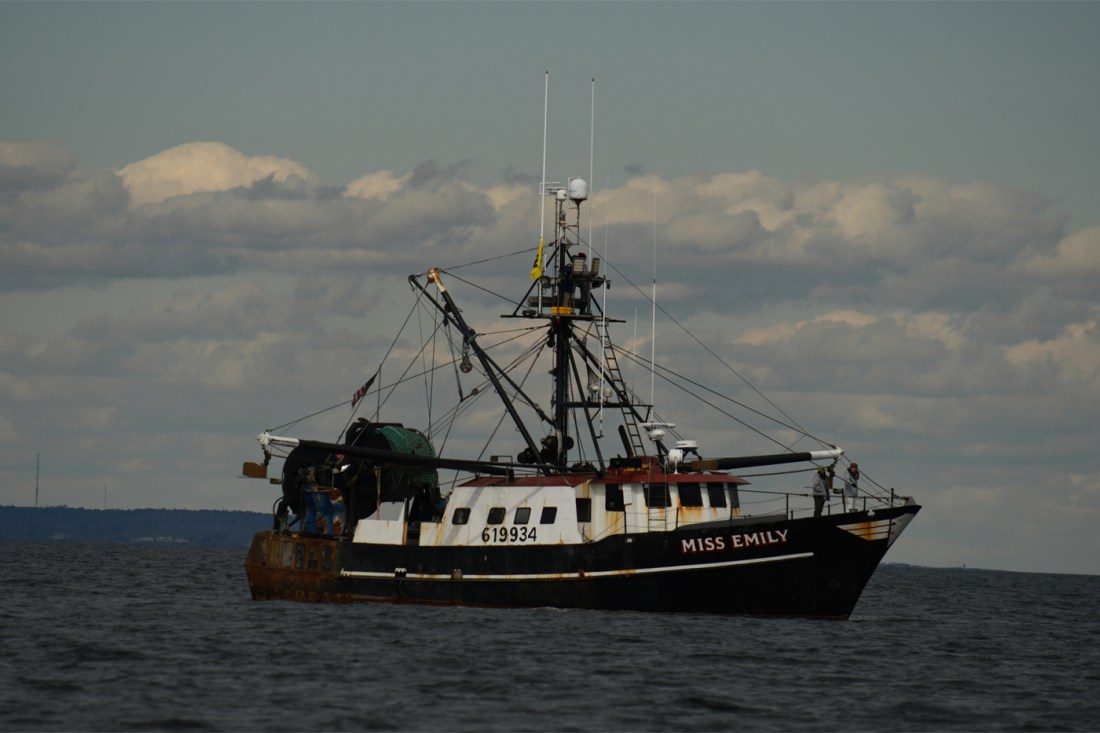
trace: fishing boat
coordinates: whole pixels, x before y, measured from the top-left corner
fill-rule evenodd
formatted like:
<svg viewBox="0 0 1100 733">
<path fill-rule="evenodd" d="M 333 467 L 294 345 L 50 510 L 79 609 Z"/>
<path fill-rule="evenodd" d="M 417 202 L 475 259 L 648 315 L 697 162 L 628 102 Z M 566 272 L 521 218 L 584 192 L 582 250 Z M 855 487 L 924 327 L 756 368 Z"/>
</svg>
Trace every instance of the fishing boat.
<svg viewBox="0 0 1100 733">
<path fill-rule="evenodd" d="M 449 359 L 415 371 L 428 351 L 417 351 L 387 384 L 380 366 L 350 401 L 353 411 L 379 399 L 369 416 L 353 416 L 331 442 L 277 434 L 273 428 L 259 434 L 263 463 L 244 463 L 244 474 L 279 486 L 272 529 L 255 534 L 245 564 L 254 600 L 406 603 L 490 607 L 534 607 L 848 618 L 881 559 L 920 509 L 914 500 L 856 474 L 843 448 L 818 440 L 811 451 L 780 444 L 775 451 L 742 455 L 726 446 L 710 445 L 663 416 L 624 379 L 622 361 L 676 384 L 679 374 L 611 341 L 613 327 L 625 323 L 605 313 L 612 268 L 582 235 L 582 211 L 588 198 L 587 180 L 575 177 L 563 185 L 544 181 L 539 191 L 543 215 L 552 210 L 553 234 L 540 236 L 528 286 L 499 314 L 513 329 L 495 333 L 470 326 L 452 283 L 480 293 L 453 268 L 431 268 L 408 277 L 415 306 L 431 316 L 431 337 L 447 341 Z M 417 426 L 387 420 L 382 395 L 439 369 L 454 369 L 458 402 L 451 411 Z M 505 444 L 508 454 L 457 457 L 436 449 L 475 401 L 497 400 L 500 410 L 494 445 Z M 531 374 L 544 374 L 550 409 L 543 409 L 529 385 Z M 858 495 L 837 499 L 834 472 L 845 476 Z M 815 503 L 809 483 L 819 473 L 827 495 Z M 694 415 L 697 410 L 678 395 L 670 410 Z M 713 403 L 725 398 L 688 382 L 691 391 Z M 757 488 L 750 478 L 778 481 L 779 487 Z M 269 477 L 272 461 L 280 460 L 281 472 Z M 521 350 L 516 330 L 529 340 Z M 526 265 L 515 280 L 527 281 Z"/>
</svg>

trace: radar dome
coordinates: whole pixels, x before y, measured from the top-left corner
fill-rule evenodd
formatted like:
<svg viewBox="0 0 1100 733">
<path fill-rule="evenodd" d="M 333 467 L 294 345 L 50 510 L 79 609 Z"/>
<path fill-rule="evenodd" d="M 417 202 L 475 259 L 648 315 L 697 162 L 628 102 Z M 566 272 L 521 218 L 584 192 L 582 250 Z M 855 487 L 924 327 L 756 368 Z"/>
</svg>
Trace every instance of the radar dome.
<svg viewBox="0 0 1100 733">
<path fill-rule="evenodd" d="M 581 178 L 574 178 L 569 181 L 568 190 L 568 194 L 570 199 L 575 202 L 586 200 L 588 197 L 588 186 L 586 181 Z"/>
</svg>

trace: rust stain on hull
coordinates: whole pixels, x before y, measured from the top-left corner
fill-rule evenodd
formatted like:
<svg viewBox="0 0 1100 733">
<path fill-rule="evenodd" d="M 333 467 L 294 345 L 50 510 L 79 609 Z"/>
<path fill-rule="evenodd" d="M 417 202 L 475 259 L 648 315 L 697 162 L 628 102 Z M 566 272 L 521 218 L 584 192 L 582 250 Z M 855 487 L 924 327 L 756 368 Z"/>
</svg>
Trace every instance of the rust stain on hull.
<svg viewBox="0 0 1100 733">
<path fill-rule="evenodd" d="M 888 518 L 877 520 L 869 520 L 838 525 L 838 527 L 864 540 L 871 541 L 886 539 L 889 537 L 893 527 L 893 520 Z"/>
<path fill-rule="evenodd" d="M 279 600 L 341 602 L 353 602 L 350 593 L 343 589 L 340 577 L 340 549 L 343 542 L 329 538 L 307 537 L 269 532 L 255 534 L 245 564 L 253 600 Z"/>
</svg>

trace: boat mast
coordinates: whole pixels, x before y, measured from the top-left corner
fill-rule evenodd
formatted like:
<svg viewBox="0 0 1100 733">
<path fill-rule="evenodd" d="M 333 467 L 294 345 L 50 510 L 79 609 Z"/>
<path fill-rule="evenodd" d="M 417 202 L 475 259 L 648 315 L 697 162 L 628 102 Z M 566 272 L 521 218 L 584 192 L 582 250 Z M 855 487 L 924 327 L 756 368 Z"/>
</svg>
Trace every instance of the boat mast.
<svg viewBox="0 0 1100 733">
<path fill-rule="evenodd" d="M 570 247 L 581 245 L 581 204 L 588 199 L 588 183 L 582 178 L 570 178 L 566 188 L 558 188 L 554 191 L 556 215 L 556 248 L 553 305 L 550 309 L 550 329 L 549 344 L 554 350 L 554 361 L 552 370 L 554 438 L 550 447 L 556 455 L 555 463 L 564 469 L 568 460 L 568 451 L 575 442 L 570 434 L 569 421 L 573 409 L 582 408 L 596 443 L 596 431 L 589 412 L 589 405 L 577 373 L 577 388 L 580 393 L 579 402 L 571 400 L 571 382 L 577 368 L 573 355 L 573 344 L 577 344 L 582 354 L 588 352 L 576 331 L 576 321 L 593 322 L 591 289 L 605 285 L 598 273 L 598 264 L 595 257 L 590 270 L 584 252 L 570 253 Z M 573 205 L 573 222 L 569 221 L 569 202 Z"/>
<path fill-rule="evenodd" d="M 572 322 L 567 316 L 572 314 L 572 299 L 571 284 L 572 265 L 569 261 L 565 203 L 566 191 L 559 189 L 555 196 L 557 215 L 557 271 L 559 285 L 555 308 L 552 308 L 551 331 L 555 352 L 552 373 L 554 388 L 553 408 L 555 432 L 554 445 L 548 446 L 556 452 L 553 463 L 564 468 L 567 461 L 569 439 L 569 362 L 572 339 Z M 577 206 L 579 223 L 579 202 Z M 567 277 L 567 262 L 569 269 Z"/>
<path fill-rule="evenodd" d="M 599 273 L 600 259 L 594 255 L 589 241 L 587 254 L 581 250 L 581 204 L 588 199 L 589 185 L 584 178 L 570 178 L 565 186 L 546 180 L 548 101 L 548 77 L 547 73 L 543 123 L 542 179 L 539 184 L 540 214 L 540 232 L 538 249 L 531 273 L 532 284 L 509 317 L 540 319 L 548 324 L 546 347 L 552 352 L 550 425 L 551 433 L 542 439 L 540 451 L 533 450 L 529 441 L 526 456 L 537 455 L 543 464 L 551 464 L 559 470 L 567 470 L 569 451 L 576 444 L 569 422 L 574 410 L 583 410 L 601 472 L 605 464 L 599 444 L 602 433 L 594 422 L 592 410 L 606 407 L 602 384 L 595 389 L 594 402 L 584 388 L 574 352 L 575 344 L 589 374 L 594 367 L 602 381 L 610 382 L 619 399 L 619 407 L 636 419 L 637 413 L 622 386 L 614 383 L 617 372 L 604 365 L 604 356 L 610 348 L 607 338 L 607 326 L 611 322 L 593 296 L 593 290 L 607 287 L 607 280 Z M 596 359 L 586 347 L 584 334 L 577 329 L 578 323 L 597 323 L 601 355 Z M 554 227 L 550 253 L 544 253 L 545 235 L 546 198 L 554 200 Z M 592 175 L 594 155 L 594 105 L 595 83 L 593 78 L 590 142 L 589 179 Z M 574 380 L 579 395 L 572 394 Z"/>
</svg>

